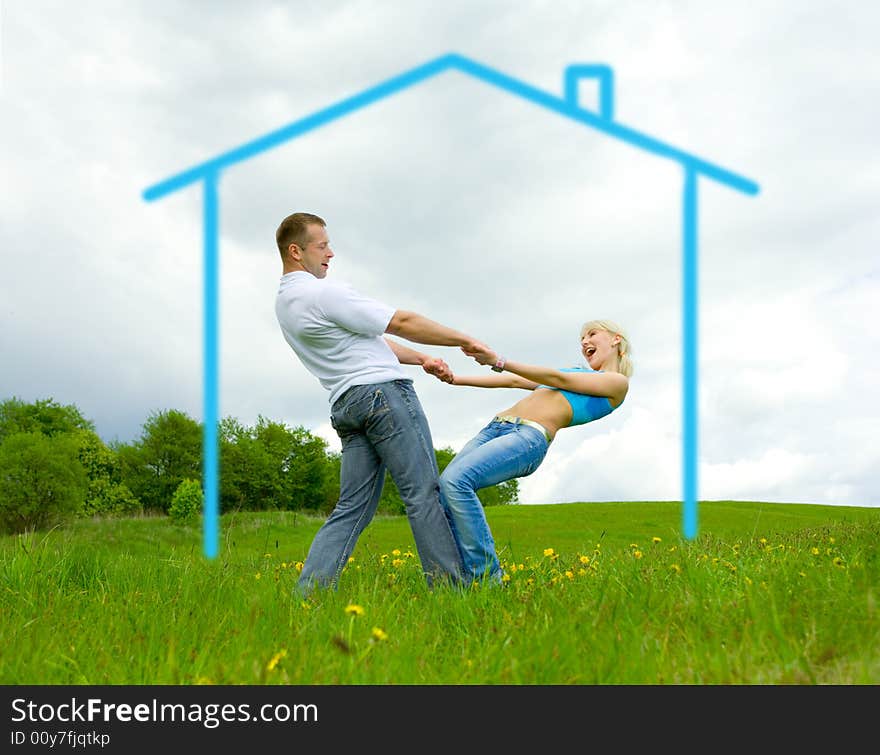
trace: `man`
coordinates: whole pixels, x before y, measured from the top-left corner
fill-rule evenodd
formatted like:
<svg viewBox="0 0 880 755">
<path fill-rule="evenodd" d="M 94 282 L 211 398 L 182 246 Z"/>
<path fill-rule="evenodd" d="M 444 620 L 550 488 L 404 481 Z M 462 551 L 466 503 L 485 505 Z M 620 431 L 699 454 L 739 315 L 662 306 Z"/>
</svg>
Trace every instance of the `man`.
<svg viewBox="0 0 880 755">
<path fill-rule="evenodd" d="M 398 310 L 360 294 L 345 283 L 325 280 L 333 254 L 323 218 L 307 213 L 294 213 L 281 222 L 275 236 L 284 267 L 276 300 L 276 314 L 285 339 L 301 361 L 329 392 L 331 423 L 342 442 L 339 501 L 312 541 L 297 587 L 306 595 L 315 587 L 336 586 L 340 574 L 356 544 L 358 537 L 374 516 L 382 490 L 386 467 L 401 493 L 423 570 L 430 585 L 437 576 L 456 584 L 463 577 L 461 558 L 439 498 L 438 471 L 430 429 L 412 384 L 400 364 L 419 365 L 427 372 L 449 383 L 453 377 L 446 363 L 384 337 L 385 333 L 423 344 L 455 346 L 474 352 L 486 347 L 467 335 L 409 311 Z"/>
</svg>

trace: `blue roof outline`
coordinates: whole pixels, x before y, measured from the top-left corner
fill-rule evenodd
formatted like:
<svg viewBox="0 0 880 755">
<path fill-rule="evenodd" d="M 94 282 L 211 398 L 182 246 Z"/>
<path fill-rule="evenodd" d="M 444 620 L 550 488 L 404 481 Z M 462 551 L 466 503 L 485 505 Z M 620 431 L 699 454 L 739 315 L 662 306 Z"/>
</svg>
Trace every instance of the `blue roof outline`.
<svg viewBox="0 0 880 755">
<path fill-rule="evenodd" d="M 185 170 L 145 189 L 142 195 L 146 201 L 153 201 L 318 128 L 449 70 L 457 70 L 577 122 L 584 124 L 653 154 L 676 161 L 702 175 L 747 194 L 758 194 L 759 188 L 755 182 L 732 171 L 631 128 L 578 106 L 574 84 L 575 75 L 585 71 L 602 72 L 609 83 L 612 75 L 610 67 L 571 65 L 566 70 L 565 91 L 562 97 L 549 93 L 457 53 L 449 53 L 388 79 L 381 83 Z M 613 107 L 608 98 L 613 97 L 611 88 L 606 86 L 603 90 L 606 94 L 600 107 L 602 113 L 609 113 Z"/>
<path fill-rule="evenodd" d="M 682 504 L 682 531 L 688 540 L 697 536 L 698 463 L 698 363 L 699 278 L 698 273 L 698 179 L 701 175 L 741 192 L 754 196 L 760 189 L 755 181 L 614 121 L 613 69 L 603 64 L 571 64 L 565 69 L 562 99 L 459 54 L 449 53 L 391 78 L 379 84 L 174 175 L 143 190 L 143 198 L 149 202 L 203 180 L 204 278 L 203 285 L 204 307 L 204 419 L 203 423 L 204 547 L 206 557 L 215 558 L 219 548 L 219 465 L 218 442 L 219 406 L 218 368 L 219 364 L 219 178 L 222 171 L 443 72 L 456 69 L 521 98 L 660 157 L 679 162 L 683 168 L 682 205 Z M 578 85 L 582 77 L 591 77 L 599 82 L 599 114 L 578 106 Z"/>
</svg>

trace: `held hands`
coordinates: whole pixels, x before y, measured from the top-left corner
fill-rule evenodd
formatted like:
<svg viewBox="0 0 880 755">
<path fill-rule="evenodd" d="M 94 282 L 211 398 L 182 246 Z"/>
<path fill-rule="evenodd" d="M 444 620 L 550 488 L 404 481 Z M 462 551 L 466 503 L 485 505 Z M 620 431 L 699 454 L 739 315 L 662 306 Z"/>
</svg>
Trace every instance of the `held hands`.
<svg viewBox="0 0 880 755">
<path fill-rule="evenodd" d="M 479 342 L 474 341 L 467 345 L 461 347 L 462 352 L 467 356 L 472 358 L 482 365 L 494 365 L 498 359 L 498 354 L 488 346 Z"/>
<path fill-rule="evenodd" d="M 428 359 L 422 364 L 423 370 L 427 373 L 436 377 L 443 382 L 448 383 L 453 383 L 454 377 L 449 365 L 441 359 L 432 357 Z"/>
</svg>

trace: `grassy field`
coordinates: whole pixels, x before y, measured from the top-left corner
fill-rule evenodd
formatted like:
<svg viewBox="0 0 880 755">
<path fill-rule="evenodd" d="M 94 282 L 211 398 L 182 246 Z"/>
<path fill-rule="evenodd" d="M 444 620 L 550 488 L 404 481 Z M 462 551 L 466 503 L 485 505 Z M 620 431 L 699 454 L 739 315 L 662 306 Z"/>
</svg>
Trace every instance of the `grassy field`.
<svg viewBox="0 0 880 755">
<path fill-rule="evenodd" d="M 201 527 L 180 527 L 163 518 L 80 521 L 68 528 L 1 539 L 0 684 L 236 684 L 601 685 L 624 684 L 880 684 L 880 617 L 878 613 L 880 509 L 744 502 L 701 502 L 697 539 L 682 538 L 679 503 L 630 502 L 493 507 L 487 513 L 507 576 L 505 588 L 428 589 L 421 576 L 406 518 L 380 516 L 366 529 L 336 591 L 320 591 L 304 602 L 290 592 L 320 520 L 294 513 L 240 513 L 222 518 L 220 555 L 214 560 L 203 556 Z"/>
</svg>

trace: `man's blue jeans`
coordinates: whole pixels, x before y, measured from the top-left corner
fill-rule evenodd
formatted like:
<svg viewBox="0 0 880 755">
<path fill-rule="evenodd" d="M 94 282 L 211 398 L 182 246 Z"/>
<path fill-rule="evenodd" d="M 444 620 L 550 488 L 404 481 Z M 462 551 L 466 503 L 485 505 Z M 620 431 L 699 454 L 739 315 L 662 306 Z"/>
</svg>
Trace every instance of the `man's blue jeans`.
<svg viewBox="0 0 880 755">
<path fill-rule="evenodd" d="M 476 491 L 514 478 L 526 476 L 535 471 L 543 460 L 549 447 L 547 437 L 534 427 L 493 420 L 464 446 L 444 470 L 440 478 L 441 500 L 449 518 L 455 538 L 462 556 L 465 573 L 469 579 L 500 581 L 502 573 L 493 538 L 483 508 Z"/>
<path fill-rule="evenodd" d="M 438 470 L 430 428 L 410 379 L 351 387 L 336 400 L 331 408 L 331 423 L 342 441 L 339 501 L 314 538 L 298 582 L 299 591 L 305 595 L 315 586 L 336 586 L 341 572 L 352 552 L 360 535 L 376 512 L 387 468 L 403 499 L 419 557 L 429 585 L 439 576 L 457 584 L 462 578 L 461 559 L 450 526 L 439 499 Z"/>
</svg>

